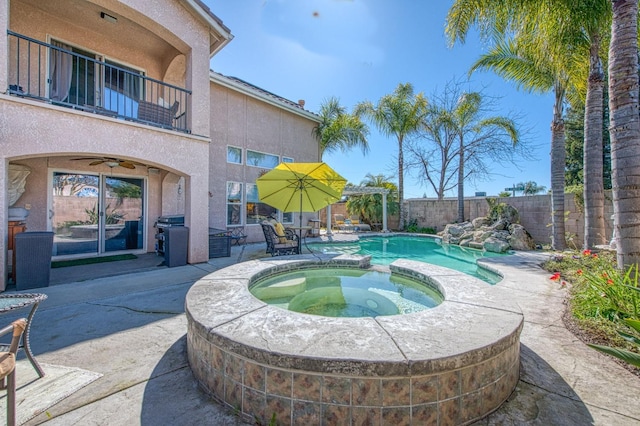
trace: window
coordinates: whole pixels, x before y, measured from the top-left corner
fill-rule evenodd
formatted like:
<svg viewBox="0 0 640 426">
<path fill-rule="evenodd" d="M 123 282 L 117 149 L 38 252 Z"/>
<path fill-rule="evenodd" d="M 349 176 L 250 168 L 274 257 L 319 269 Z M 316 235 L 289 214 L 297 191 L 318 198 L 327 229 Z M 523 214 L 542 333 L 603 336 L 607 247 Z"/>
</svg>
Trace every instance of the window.
<svg viewBox="0 0 640 426">
<path fill-rule="evenodd" d="M 259 152 L 247 150 L 246 153 L 246 164 L 250 166 L 254 166 L 269 169 L 276 167 L 279 163 L 279 158 L 277 155 L 261 153 Z"/>
<path fill-rule="evenodd" d="M 293 212 L 288 212 L 286 213 L 282 213 L 282 223 L 285 224 L 293 224 L 294 220 Z"/>
<path fill-rule="evenodd" d="M 257 187 L 255 184 L 246 184 L 246 224 L 258 224 L 272 216 L 277 214 L 277 210 L 267 204 L 260 202 Z"/>
<path fill-rule="evenodd" d="M 54 101 L 66 104 L 77 105 L 84 108 L 91 107 L 100 107 L 126 117 L 137 117 L 138 102 L 144 97 L 143 77 L 144 72 L 106 59 L 103 64 L 99 62 L 104 59 L 95 53 L 53 40 L 49 55 L 49 97 Z M 72 52 L 76 55 L 70 55 L 68 51 Z"/>
<path fill-rule="evenodd" d="M 236 147 L 228 146 L 227 151 L 227 162 L 229 163 L 238 164 L 242 164 L 242 149 Z"/>
<path fill-rule="evenodd" d="M 227 182 L 227 225 L 229 226 L 242 224 L 242 200 L 243 184 L 236 182 Z"/>
<path fill-rule="evenodd" d="M 105 60 L 106 65 L 104 69 L 103 81 L 104 91 L 103 108 L 116 112 L 120 115 L 128 117 L 137 117 L 138 104 L 140 99 L 144 99 L 143 92 L 142 72 L 109 60 Z"/>
<path fill-rule="evenodd" d="M 282 158 L 282 162 L 285 163 L 293 163 L 294 161 L 294 159 L 289 157 L 284 157 L 284 155 Z"/>
<path fill-rule="evenodd" d="M 51 48 L 49 63 L 49 96 L 52 100 L 57 102 L 82 106 L 95 104 L 95 97 L 96 71 L 93 60 L 96 54 L 53 40 L 50 42 L 54 48 Z M 64 51 L 70 51 L 78 55 L 71 55 Z"/>
</svg>

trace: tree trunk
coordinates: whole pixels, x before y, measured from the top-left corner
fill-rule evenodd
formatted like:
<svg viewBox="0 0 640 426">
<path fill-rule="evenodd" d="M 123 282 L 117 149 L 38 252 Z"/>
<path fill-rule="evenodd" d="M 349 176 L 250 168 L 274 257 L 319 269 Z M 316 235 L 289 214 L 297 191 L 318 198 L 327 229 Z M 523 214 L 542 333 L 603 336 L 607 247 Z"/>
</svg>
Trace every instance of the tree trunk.
<svg viewBox="0 0 640 426">
<path fill-rule="evenodd" d="M 637 0 L 612 0 L 613 16 L 609 60 L 610 128 L 612 167 L 612 186 L 614 209 L 614 230 L 616 237 L 616 244 L 618 267 L 621 268 L 640 263 L 640 179 L 640 120 L 638 108 L 638 59 L 637 24 L 638 4 Z"/>
<path fill-rule="evenodd" d="M 604 75 L 599 54 L 600 38 L 598 34 L 591 36 L 590 55 L 590 63 L 588 83 L 585 107 L 583 161 L 585 222 L 584 233 L 584 248 L 589 249 L 597 245 L 606 243 L 604 213 L 603 155 L 603 101 Z"/>
<path fill-rule="evenodd" d="M 398 192 L 399 214 L 399 228 L 404 231 L 405 227 L 405 212 L 403 203 L 404 197 L 404 192 L 403 177 L 404 171 L 403 148 L 403 137 L 399 135 L 398 140 Z"/>
<path fill-rule="evenodd" d="M 563 250 L 566 248 L 564 214 L 564 182 L 565 178 L 564 174 L 566 158 L 565 143 L 565 133 L 564 122 L 562 116 L 562 105 L 564 98 L 564 87 L 556 83 L 555 93 L 554 116 L 551 128 L 552 137 L 551 146 L 551 178 L 552 200 L 552 248 L 555 250 Z"/>
<path fill-rule="evenodd" d="M 460 136 L 459 160 L 458 175 L 458 217 L 457 222 L 460 223 L 464 222 L 464 164 L 465 160 L 464 155 L 464 146 L 462 142 L 462 136 Z"/>
</svg>

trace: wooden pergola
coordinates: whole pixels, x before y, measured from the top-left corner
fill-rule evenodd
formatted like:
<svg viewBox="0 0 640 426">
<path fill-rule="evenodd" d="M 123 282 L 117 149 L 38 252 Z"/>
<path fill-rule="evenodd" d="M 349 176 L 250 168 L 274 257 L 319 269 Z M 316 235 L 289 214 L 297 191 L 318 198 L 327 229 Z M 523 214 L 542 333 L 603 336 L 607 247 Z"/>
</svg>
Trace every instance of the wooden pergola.
<svg viewBox="0 0 640 426">
<path fill-rule="evenodd" d="M 382 194 L 382 232 L 388 232 L 387 223 L 387 195 L 390 191 L 389 189 L 382 187 L 354 186 L 349 185 L 344 188 L 342 195 L 357 195 L 378 194 Z M 331 228 L 331 205 L 327 205 L 327 235 L 332 235 Z"/>
</svg>

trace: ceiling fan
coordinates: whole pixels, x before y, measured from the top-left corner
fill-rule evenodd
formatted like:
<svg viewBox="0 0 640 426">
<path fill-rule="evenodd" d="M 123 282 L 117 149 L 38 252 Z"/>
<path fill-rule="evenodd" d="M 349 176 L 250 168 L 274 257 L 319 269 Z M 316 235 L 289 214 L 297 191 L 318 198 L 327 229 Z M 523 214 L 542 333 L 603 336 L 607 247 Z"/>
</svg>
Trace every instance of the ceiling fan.
<svg viewBox="0 0 640 426">
<path fill-rule="evenodd" d="M 144 164 L 132 161 L 124 160 L 116 158 L 108 157 L 89 157 L 85 158 L 77 158 L 73 159 L 74 161 L 81 160 L 94 160 L 89 163 L 90 166 L 100 165 L 98 164 L 104 164 L 111 168 L 119 166 L 129 169 L 135 169 L 135 165 L 145 166 Z"/>
</svg>

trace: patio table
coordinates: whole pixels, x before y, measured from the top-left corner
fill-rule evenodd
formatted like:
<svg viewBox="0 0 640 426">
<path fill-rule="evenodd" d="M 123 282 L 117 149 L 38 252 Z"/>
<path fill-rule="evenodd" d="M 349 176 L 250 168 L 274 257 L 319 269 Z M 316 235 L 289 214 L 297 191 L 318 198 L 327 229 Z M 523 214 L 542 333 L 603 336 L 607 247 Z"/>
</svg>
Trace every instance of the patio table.
<svg viewBox="0 0 640 426">
<path fill-rule="evenodd" d="M 15 294 L 0 294 L 0 314 L 6 313 L 31 306 L 31 309 L 27 319 L 27 324 L 24 332 L 22 336 L 22 342 L 19 348 L 23 348 L 28 359 L 40 378 L 44 377 L 45 373 L 37 361 L 33 356 L 30 346 L 29 335 L 31 322 L 40 302 L 47 298 L 47 294 L 37 293 L 17 293 Z"/>
<path fill-rule="evenodd" d="M 302 239 L 304 238 L 306 244 L 306 237 L 308 233 L 312 230 L 312 226 L 286 226 L 287 229 L 290 229 L 294 231 L 298 231 L 299 236 L 298 243 L 298 254 L 302 254 Z"/>
</svg>

